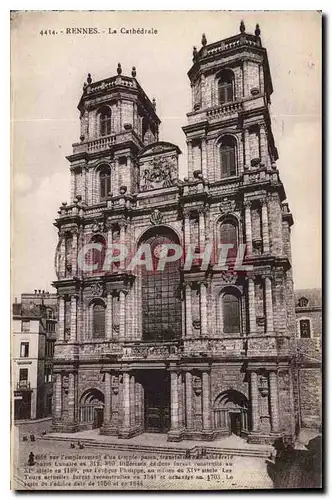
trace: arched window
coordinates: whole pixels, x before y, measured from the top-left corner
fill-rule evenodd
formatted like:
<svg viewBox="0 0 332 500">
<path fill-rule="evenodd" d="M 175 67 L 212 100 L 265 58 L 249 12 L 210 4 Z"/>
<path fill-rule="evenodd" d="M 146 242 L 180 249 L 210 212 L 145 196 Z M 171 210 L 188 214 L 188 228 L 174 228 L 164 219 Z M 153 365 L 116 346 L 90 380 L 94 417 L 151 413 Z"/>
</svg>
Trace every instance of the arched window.
<svg viewBox="0 0 332 500">
<path fill-rule="evenodd" d="M 234 138 L 230 136 L 227 136 L 222 139 L 220 146 L 220 154 L 221 174 L 221 178 L 225 178 L 236 175 L 236 142 Z"/>
<path fill-rule="evenodd" d="M 220 230 L 220 244 L 232 244 L 234 247 L 229 249 L 227 255 L 227 259 L 235 259 L 237 255 L 238 239 L 238 231 L 236 223 L 231 220 L 227 220 L 221 223 Z"/>
<path fill-rule="evenodd" d="M 112 130 L 111 131 L 112 125 L 112 114 L 110 108 L 106 107 L 103 107 L 100 111 L 100 117 L 99 115 L 100 123 L 100 134 L 101 136 L 105 136 L 111 134 Z"/>
<path fill-rule="evenodd" d="M 222 306 L 223 328 L 223 332 L 226 334 L 237 334 L 241 332 L 241 321 L 240 300 L 238 296 L 230 292 L 226 292 L 222 297 Z"/>
<path fill-rule="evenodd" d="M 100 184 L 100 199 L 102 200 L 108 197 L 110 193 L 111 189 L 111 172 L 109 167 L 106 166 L 101 169 L 99 174 Z"/>
<path fill-rule="evenodd" d="M 165 231 L 148 235 L 142 243 L 150 245 L 153 262 L 153 270 L 149 271 L 142 265 L 142 305 L 143 339 L 153 341 L 162 341 L 176 339 L 181 337 L 181 327 L 182 323 L 181 302 L 179 295 L 180 281 L 179 261 L 167 263 L 164 270 L 158 270 L 159 255 L 163 244 L 178 243 L 176 236 L 170 231 Z"/>
<path fill-rule="evenodd" d="M 307 307 L 309 302 L 307 298 L 305 297 L 301 297 L 298 302 L 299 307 Z"/>
<path fill-rule="evenodd" d="M 228 70 L 224 70 L 220 75 L 218 82 L 218 88 L 219 104 L 224 104 L 230 102 L 234 100 L 234 76 L 232 72 Z"/>
<path fill-rule="evenodd" d="M 105 305 L 101 302 L 97 302 L 92 305 L 92 310 L 93 322 L 92 326 L 93 338 L 104 338 L 105 336 Z"/>
<path fill-rule="evenodd" d="M 86 255 L 86 261 L 89 266 L 94 266 L 94 270 L 89 271 L 90 274 L 99 274 L 103 272 L 103 268 L 106 252 L 106 242 L 104 237 L 100 235 L 96 235 L 91 238 L 90 245 L 95 243 L 102 246 L 96 247 L 89 250 Z"/>
</svg>

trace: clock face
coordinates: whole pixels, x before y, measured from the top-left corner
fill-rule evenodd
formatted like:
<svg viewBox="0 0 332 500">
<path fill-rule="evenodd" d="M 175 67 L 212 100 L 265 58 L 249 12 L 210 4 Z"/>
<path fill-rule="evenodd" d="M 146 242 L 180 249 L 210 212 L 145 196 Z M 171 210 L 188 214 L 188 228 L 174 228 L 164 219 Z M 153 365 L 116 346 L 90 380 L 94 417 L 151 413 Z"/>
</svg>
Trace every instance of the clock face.
<svg viewBox="0 0 332 500">
<path fill-rule="evenodd" d="M 154 248 L 154 249 L 153 253 L 155 257 L 159 259 L 163 248 L 165 246 L 161 244 L 160 244 L 158 245 Z"/>
</svg>

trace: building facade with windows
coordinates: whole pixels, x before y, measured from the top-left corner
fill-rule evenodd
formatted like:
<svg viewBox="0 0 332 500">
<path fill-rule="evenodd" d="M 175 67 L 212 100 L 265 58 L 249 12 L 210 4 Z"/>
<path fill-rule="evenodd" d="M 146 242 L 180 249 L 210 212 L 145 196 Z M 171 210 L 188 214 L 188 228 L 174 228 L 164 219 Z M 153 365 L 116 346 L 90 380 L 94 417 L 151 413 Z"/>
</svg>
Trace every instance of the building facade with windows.
<svg viewBox="0 0 332 500">
<path fill-rule="evenodd" d="M 322 422 L 322 296 L 321 289 L 302 289 L 300 290 L 295 290 L 295 307 L 297 328 L 296 343 L 297 381 L 298 398 L 300 402 L 299 409 L 299 421 L 300 427 L 320 429 Z"/>
<path fill-rule="evenodd" d="M 13 395 L 13 414 L 15 420 L 24 419 L 36 419 L 52 415 L 52 405 L 53 383 L 52 375 L 53 369 L 53 357 L 56 334 L 57 300 L 56 294 L 35 290 L 35 292 L 22 294 L 20 304 L 16 300 L 13 306 L 12 337 L 12 374 L 11 379 Z"/>
<path fill-rule="evenodd" d="M 166 432 L 169 440 L 195 439 L 211 440 L 234 433 L 251 442 L 272 442 L 280 436 L 294 437 L 299 411 L 293 364 L 296 321 L 291 261 L 290 230 L 293 222 L 277 166 L 278 154 L 274 141 L 269 110 L 273 89 L 266 49 L 262 45 L 259 27 L 250 35 L 241 22 L 239 33 L 229 38 L 209 44 L 203 34 L 201 48 L 193 50 L 193 63 L 188 73 L 192 96 L 192 106 L 183 129 L 188 146 L 188 176 L 180 181 L 178 174 L 179 146 L 158 139 L 159 120 L 155 100 L 150 100 L 138 82 L 134 66 L 130 76 L 124 76 L 120 63 L 115 76 L 94 83 L 89 73 L 78 107 L 80 115 L 80 140 L 73 145 L 73 152 L 69 157 L 71 180 L 71 200 L 61 204 L 55 223 L 59 236 L 55 260 L 59 318 L 54 364 L 54 389 L 53 428 L 65 432 L 99 427 L 101 433 L 127 438 L 143 432 Z M 164 244 L 177 245 L 194 254 L 193 265 L 187 270 L 182 260 L 171 262 L 162 270 L 158 265 Z M 144 246 L 150 248 L 153 264 L 151 270 L 143 266 L 130 267 L 131 257 Z M 128 254 L 125 261 L 107 263 L 107 249 L 117 243 L 125 244 Z M 229 245 L 226 270 L 218 266 L 220 243 Z M 247 269 L 235 269 L 236 256 L 244 244 L 246 248 L 244 259 Z M 199 255 L 210 244 L 212 249 L 210 263 L 204 270 Z"/>
</svg>

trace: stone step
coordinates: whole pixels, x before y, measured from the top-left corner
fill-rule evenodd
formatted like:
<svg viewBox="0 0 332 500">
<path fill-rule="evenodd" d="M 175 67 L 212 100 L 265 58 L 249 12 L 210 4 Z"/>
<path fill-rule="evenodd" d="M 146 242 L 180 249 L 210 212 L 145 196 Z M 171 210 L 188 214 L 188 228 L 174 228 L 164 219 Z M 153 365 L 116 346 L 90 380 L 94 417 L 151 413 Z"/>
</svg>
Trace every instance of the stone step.
<svg viewBox="0 0 332 500">
<path fill-rule="evenodd" d="M 145 445 L 137 443 L 134 444 L 126 441 L 119 440 L 119 442 L 109 442 L 86 438 L 75 438 L 71 436 L 53 436 L 51 434 L 43 436 L 38 436 L 37 439 L 46 440 L 51 440 L 77 443 L 80 442 L 86 447 L 91 447 L 116 450 L 121 451 L 127 451 L 153 453 L 158 453 L 166 455 L 179 455 L 184 457 L 187 450 L 190 450 L 191 455 L 195 456 L 203 447 L 206 451 L 206 456 L 220 454 L 225 455 L 258 457 L 263 458 L 268 458 L 271 453 L 271 449 L 265 447 L 263 448 L 224 448 L 202 445 L 197 445 L 193 447 L 160 446 L 154 445 Z"/>
</svg>

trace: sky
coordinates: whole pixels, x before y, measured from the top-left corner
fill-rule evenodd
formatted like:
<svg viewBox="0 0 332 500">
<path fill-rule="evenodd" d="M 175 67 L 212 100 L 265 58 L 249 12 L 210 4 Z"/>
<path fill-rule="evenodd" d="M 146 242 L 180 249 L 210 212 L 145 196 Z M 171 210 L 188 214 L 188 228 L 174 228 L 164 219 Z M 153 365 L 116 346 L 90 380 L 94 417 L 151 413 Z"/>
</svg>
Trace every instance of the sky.
<svg viewBox="0 0 332 500">
<path fill-rule="evenodd" d="M 200 48 L 202 32 L 206 34 L 208 44 L 236 34 L 243 18 L 247 33 L 254 33 L 256 22 L 260 24 L 262 42 L 268 53 L 274 91 L 270 110 L 274 135 L 279 154 L 277 165 L 295 222 L 292 231 L 293 274 L 296 288 L 321 287 L 321 180 L 321 15 L 314 11 L 260 12 L 203 11 L 187 12 L 52 12 L 15 12 L 11 24 L 11 78 L 12 242 L 12 296 L 38 289 L 54 291 L 51 282 L 55 279 L 54 258 L 58 232 L 53 225 L 60 203 L 69 199 L 70 174 L 68 161 L 64 157 L 72 153 L 72 143 L 79 141 L 79 114 L 77 107 L 87 73 L 91 73 L 94 81 L 115 75 L 118 62 L 122 63 L 123 75 L 130 75 L 132 66 L 137 67 L 137 79 L 150 98 L 156 97 L 158 114 L 162 121 L 160 139 L 178 144 L 183 153 L 180 158 L 180 178 L 186 175 L 186 143 L 182 128 L 186 123 L 186 114 L 191 108 L 191 91 L 187 73 L 192 63 L 192 46 Z M 59 31 L 77 27 L 95 27 L 102 33 L 89 35 L 59 34 L 40 35 L 40 31 L 51 30 Z M 159 32 L 155 35 L 120 35 L 120 27 L 154 29 Z M 104 34 L 109 28 L 118 30 L 117 34 Z"/>
</svg>

